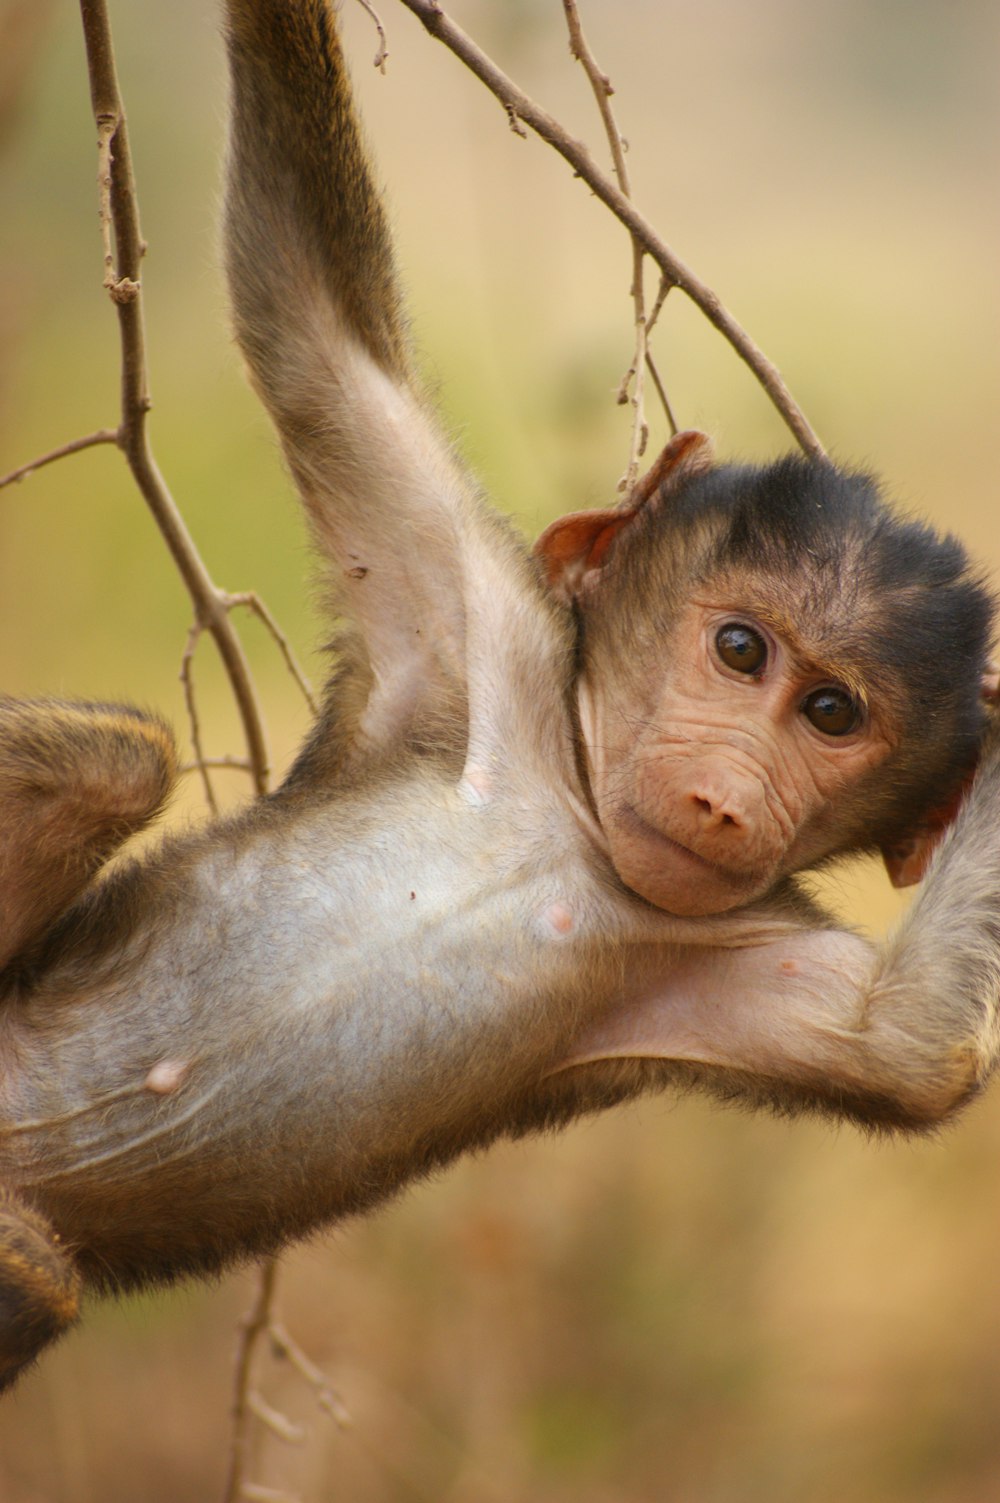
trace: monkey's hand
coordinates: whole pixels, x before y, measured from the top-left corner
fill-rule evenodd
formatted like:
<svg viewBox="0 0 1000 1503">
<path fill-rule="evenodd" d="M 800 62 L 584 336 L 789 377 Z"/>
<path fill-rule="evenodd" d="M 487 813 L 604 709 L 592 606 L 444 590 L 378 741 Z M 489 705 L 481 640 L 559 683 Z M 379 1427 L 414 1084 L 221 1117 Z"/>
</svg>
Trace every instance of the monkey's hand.
<svg viewBox="0 0 1000 1503">
<path fill-rule="evenodd" d="M 74 1322 L 78 1314 L 80 1277 L 46 1220 L 7 1190 L 0 1186 L 0 1393 L 8 1387 L 34 1360 L 40 1351 Z"/>
<path fill-rule="evenodd" d="M 884 861 L 893 886 L 901 888 L 917 884 L 924 878 L 943 837 L 954 821 L 973 783 L 977 771 L 973 768 L 966 780 L 946 802 L 931 812 L 921 825 L 913 830 L 905 841 L 883 851 Z M 977 762 L 978 766 L 1000 722 L 1000 673 L 991 663 L 982 679 L 982 699 L 987 708 L 987 721 Z"/>
</svg>

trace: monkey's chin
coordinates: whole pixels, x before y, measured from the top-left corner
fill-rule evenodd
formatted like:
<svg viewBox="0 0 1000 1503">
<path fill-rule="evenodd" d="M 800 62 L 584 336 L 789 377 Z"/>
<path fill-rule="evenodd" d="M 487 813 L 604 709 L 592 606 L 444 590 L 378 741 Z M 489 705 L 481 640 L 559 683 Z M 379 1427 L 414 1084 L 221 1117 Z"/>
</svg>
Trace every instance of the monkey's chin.
<svg viewBox="0 0 1000 1503">
<path fill-rule="evenodd" d="M 768 884 L 755 873 L 736 873 L 701 856 L 645 822 L 635 811 L 627 809 L 611 829 L 606 829 L 612 862 L 622 881 L 639 896 L 666 912 L 682 917 L 701 917 L 723 913 L 746 904 L 765 890 Z"/>
</svg>

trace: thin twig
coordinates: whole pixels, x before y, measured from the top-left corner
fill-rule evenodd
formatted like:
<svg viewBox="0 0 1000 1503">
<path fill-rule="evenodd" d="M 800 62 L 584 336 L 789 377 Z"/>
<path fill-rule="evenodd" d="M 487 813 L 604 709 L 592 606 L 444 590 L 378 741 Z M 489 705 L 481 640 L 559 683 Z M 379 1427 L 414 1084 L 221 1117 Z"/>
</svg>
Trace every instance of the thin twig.
<svg viewBox="0 0 1000 1503">
<path fill-rule="evenodd" d="M 309 708 L 314 715 L 318 714 L 318 705 L 310 684 L 296 657 L 289 641 L 263 600 L 254 592 L 240 592 L 224 597 L 227 608 L 241 606 L 247 608 L 260 619 L 278 647 L 287 668 L 303 694 Z"/>
<path fill-rule="evenodd" d="M 252 1390 L 248 1396 L 248 1407 L 255 1417 L 278 1438 L 289 1444 L 300 1446 L 306 1437 L 307 1432 L 304 1427 L 293 1423 L 285 1416 L 268 1404 L 257 1390 Z"/>
<path fill-rule="evenodd" d="M 663 407 L 672 437 L 680 430 L 673 411 L 665 385 L 660 375 L 657 364 L 649 346 L 649 337 L 654 330 L 673 284 L 666 277 L 662 277 L 655 301 L 646 321 L 646 365 Z"/>
<path fill-rule="evenodd" d="M 113 144 L 124 118 L 114 113 L 97 115 L 98 139 L 98 172 L 99 218 L 103 251 L 104 272 L 103 285 L 115 303 L 123 304 L 135 301 L 140 291 L 139 279 L 120 275 L 116 271 L 113 245 L 114 213 L 112 202 L 115 185 Z M 140 250 L 140 256 L 146 252 L 144 242 Z"/>
<path fill-rule="evenodd" d="M 273 1305 L 278 1267 L 276 1258 L 269 1258 L 260 1265 L 254 1303 L 241 1323 L 236 1363 L 236 1377 L 234 1385 L 233 1426 L 229 1471 L 222 1503 L 238 1503 L 247 1496 L 246 1476 L 249 1469 L 252 1439 L 250 1421 L 252 1414 L 250 1398 L 252 1387 L 252 1374 L 261 1339 L 269 1331 L 273 1316 Z"/>
<path fill-rule="evenodd" d="M 242 1500 L 269 1496 L 266 1489 L 258 1489 L 246 1480 L 251 1461 L 252 1435 L 250 1421 L 256 1419 L 285 1442 L 299 1444 L 305 1432 L 265 1402 L 253 1384 L 253 1374 L 259 1362 L 263 1342 L 267 1340 L 275 1357 L 286 1360 L 313 1391 L 318 1407 L 333 1418 L 340 1429 L 350 1429 L 353 1423 L 349 1412 L 323 1372 L 302 1350 L 275 1315 L 278 1263 L 273 1257 L 261 1264 L 253 1305 L 241 1323 L 234 1388 L 233 1439 L 230 1456 L 230 1468 L 222 1503 L 238 1503 Z"/>
<path fill-rule="evenodd" d="M 86 449 L 102 445 L 119 443 L 119 429 L 101 429 L 89 435 L 69 442 L 0 477 L 0 490 L 11 484 L 19 482 L 34 472 L 51 463 Z"/>
<path fill-rule="evenodd" d="M 188 776 L 196 773 L 201 774 L 204 769 L 229 771 L 233 770 L 252 774 L 252 768 L 248 760 L 228 755 L 216 757 L 202 756 L 196 761 L 179 764 L 178 773 L 183 776 Z"/>
<path fill-rule="evenodd" d="M 752 370 L 802 449 L 815 457 L 825 457 L 823 447 L 777 370 L 722 304 L 719 298 L 670 248 L 609 177 L 598 168 L 584 145 L 570 136 L 553 116 L 532 101 L 444 12 L 437 0 L 401 0 L 418 18 L 431 35 L 452 50 L 494 94 L 509 113 L 528 125 L 566 159 L 580 178 L 639 241 L 667 279 L 686 294 Z"/>
<path fill-rule="evenodd" d="M 675 437 L 680 429 L 674 414 L 665 385 L 661 377 L 655 360 L 650 351 L 647 350 L 646 365 L 664 410 L 671 435 Z"/>
<path fill-rule="evenodd" d="M 658 289 L 656 298 L 647 320 L 647 333 L 651 333 L 655 327 L 665 304 L 666 299 L 674 284 L 667 277 L 661 277 L 660 285 Z"/>
<path fill-rule="evenodd" d="M 353 1418 L 340 1397 L 330 1385 L 328 1378 L 292 1338 L 283 1324 L 272 1318 L 268 1330 L 273 1349 L 276 1355 L 286 1360 L 314 1391 L 317 1404 L 334 1419 L 340 1429 L 346 1430 L 353 1429 Z"/>
<path fill-rule="evenodd" d="M 379 45 L 374 58 L 374 66 L 384 75 L 386 71 L 386 65 L 389 55 L 385 29 L 381 20 L 370 0 L 358 0 L 358 2 L 370 17 L 375 25 L 379 38 Z"/>
<path fill-rule="evenodd" d="M 638 476 L 640 459 L 645 451 L 649 431 L 645 415 L 644 388 L 648 343 L 643 270 L 644 252 L 641 242 L 632 234 L 632 271 L 631 292 L 634 314 L 635 346 L 631 364 L 620 385 L 617 401 L 623 405 L 631 401 L 633 416 L 628 465 L 616 488 L 621 492 L 630 492 Z M 583 31 L 576 0 L 562 0 L 569 33 L 571 54 L 581 64 L 589 80 L 608 139 L 618 186 L 627 199 L 632 197 L 625 153 L 626 147 L 609 100 L 614 91 L 608 76 L 599 66 Z"/>
<path fill-rule="evenodd" d="M 204 628 L 196 621 L 189 630 L 182 656 L 179 678 L 182 685 L 189 724 L 189 731 L 196 767 L 201 777 L 205 799 L 213 816 L 218 814 L 219 810 L 208 769 L 210 765 L 204 754 L 200 731 L 200 721 L 194 684 L 193 664 L 198 642 Z"/>
</svg>

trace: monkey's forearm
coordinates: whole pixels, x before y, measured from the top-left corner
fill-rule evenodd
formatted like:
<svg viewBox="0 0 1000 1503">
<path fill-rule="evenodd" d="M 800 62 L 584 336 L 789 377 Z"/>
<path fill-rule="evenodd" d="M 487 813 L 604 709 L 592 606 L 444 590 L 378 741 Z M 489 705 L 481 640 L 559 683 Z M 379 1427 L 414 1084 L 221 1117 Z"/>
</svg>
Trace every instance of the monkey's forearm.
<svg viewBox="0 0 1000 1503">
<path fill-rule="evenodd" d="M 729 954 L 686 955 L 658 982 L 654 972 L 638 985 L 622 1009 L 585 1032 L 573 1045 L 568 1063 L 552 1075 L 549 1089 L 570 1115 L 602 1100 L 611 1086 L 620 1096 L 671 1085 L 696 1085 L 716 1095 L 787 1111 L 806 1108 L 871 1125 L 913 1129 L 936 1125 L 956 1111 L 979 1088 L 994 1059 L 976 1024 L 988 1008 L 980 996 L 968 1010 L 965 1040 L 960 1044 L 947 1030 L 949 999 L 925 988 L 893 997 L 877 980 L 878 952 L 857 937 L 835 931 L 820 931 Z M 950 1019 L 959 1037 L 962 1026 Z"/>
<path fill-rule="evenodd" d="M 362 143 L 349 80 L 331 10 L 323 0 L 288 5 L 287 0 L 226 0 L 225 13 L 233 87 L 226 207 L 226 254 L 240 340 L 258 375 L 276 363 L 276 352 L 286 344 L 288 318 L 326 298 L 370 356 L 399 382 L 408 378 L 409 358 L 390 234 Z"/>
</svg>

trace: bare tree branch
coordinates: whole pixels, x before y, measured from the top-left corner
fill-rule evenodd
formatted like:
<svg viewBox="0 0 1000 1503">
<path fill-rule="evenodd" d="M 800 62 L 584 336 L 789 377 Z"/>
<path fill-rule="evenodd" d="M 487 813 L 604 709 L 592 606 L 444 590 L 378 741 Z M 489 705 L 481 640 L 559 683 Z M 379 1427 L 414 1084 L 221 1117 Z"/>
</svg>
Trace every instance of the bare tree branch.
<svg viewBox="0 0 1000 1503">
<path fill-rule="evenodd" d="M 244 759 L 226 755 L 216 757 L 203 756 L 197 761 L 182 763 L 178 769 L 179 774 L 186 775 L 197 773 L 201 775 L 204 769 L 247 772 L 252 771 L 249 763 Z"/>
<path fill-rule="evenodd" d="M 141 236 L 124 109 L 118 86 L 105 0 L 80 0 L 93 108 L 98 134 L 100 210 L 104 256 L 104 283 L 117 309 L 122 354 L 121 421 L 116 437 L 191 597 L 196 617 L 185 647 L 181 671 L 196 757 L 210 808 L 217 807 L 202 747 L 192 679 L 192 657 L 202 630 L 212 633 L 239 709 L 253 782 L 259 795 L 268 790 L 269 764 L 261 713 L 245 656 L 228 614 L 235 603 L 250 605 L 271 629 L 300 682 L 307 690 L 287 643 L 256 596 L 231 597 L 213 583 L 157 466 L 148 441 L 146 419 L 150 405 L 144 347 L 140 269 L 145 247 Z M 230 1500 L 281 1496 L 256 1487 L 246 1479 L 251 1420 L 262 1416 L 252 1399 L 252 1367 L 260 1335 L 271 1327 L 276 1260 L 263 1264 L 255 1307 L 244 1329 L 237 1366 L 230 1473 L 226 1496 Z"/>
<path fill-rule="evenodd" d="M 802 449 L 810 455 L 826 457 L 823 447 L 777 370 L 722 304 L 719 298 L 670 248 L 609 177 L 598 168 L 584 144 L 570 136 L 557 120 L 527 96 L 444 12 L 437 0 L 401 0 L 418 18 L 430 34 L 454 52 L 500 101 L 511 118 L 528 125 L 569 163 L 577 174 L 641 244 L 668 282 L 686 294 L 752 370 Z"/>
<path fill-rule="evenodd" d="M 150 405 L 145 359 L 140 270 L 144 247 L 140 232 L 125 114 L 118 86 L 105 0 L 80 0 L 94 117 L 97 126 L 106 286 L 114 302 L 118 316 L 122 356 L 122 418 L 118 439 L 138 487 L 150 509 L 194 604 L 196 623 L 212 635 L 223 662 L 238 706 L 257 793 L 267 791 L 269 761 L 261 716 L 245 654 L 230 621 L 224 593 L 212 581 L 156 463 L 148 439 L 145 423 Z"/>
<path fill-rule="evenodd" d="M 272 1320 L 268 1331 L 274 1352 L 278 1356 L 284 1358 L 313 1390 L 319 1407 L 333 1419 L 341 1430 L 353 1429 L 353 1419 L 342 1399 L 331 1386 L 327 1377 L 309 1358 L 280 1322 Z"/>
<path fill-rule="evenodd" d="M 275 1258 L 262 1263 L 253 1305 L 241 1324 L 234 1389 L 233 1437 L 223 1503 L 243 1503 L 248 1500 L 282 1496 L 247 1480 L 253 1457 L 253 1436 L 251 1421 L 256 1420 L 272 1434 L 289 1444 L 301 1444 L 305 1432 L 264 1400 L 252 1382 L 266 1339 L 275 1357 L 286 1361 L 313 1392 L 319 1408 L 343 1430 L 352 1428 L 351 1416 L 326 1376 L 301 1349 L 275 1314 L 278 1263 Z"/>
<path fill-rule="evenodd" d="M 247 1474 L 251 1461 L 252 1434 L 250 1424 L 252 1416 L 251 1399 L 253 1369 L 262 1337 L 269 1331 L 273 1318 L 273 1305 L 278 1268 L 277 1259 L 271 1258 L 261 1264 L 254 1303 L 241 1323 L 234 1388 L 233 1424 L 229 1471 L 223 1495 L 224 1503 L 238 1503 L 247 1496 Z"/>
<path fill-rule="evenodd" d="M 0 477 L 0 489 L 22 480 L 48 464 L 89 448 L 110 443 L 120 446 L 120 429 L 101 429 L 90 435 L 71 441 Z"/>
<path fill-rule="evenodd" d="M 620 385 L 618 401 L 623 405 L 631 401 L 633 408 L 632 436 L 627 467 L 618 484 L 618 491 L 628 494 L 638 478 L 639 460 L 645 452 L 649 431 L 645 415 L 644 384 L 648 351 L 644 285 L 644 252 L 641 242 L 632 234 L 632 274 L 631 291 L 634 313 L 635 345 L 632 362 Z M 625 146 L 610 101 L 613 90 L 609 77 L 600 69 L 584 35 L 576 0 L 562 0 L 569 32 L 571 53 L 582 65 L 589 79 L 608 138 L 618 185 L 626 198 L 631 198 L 631 189 L 625 156 Z"/>
</svg>

